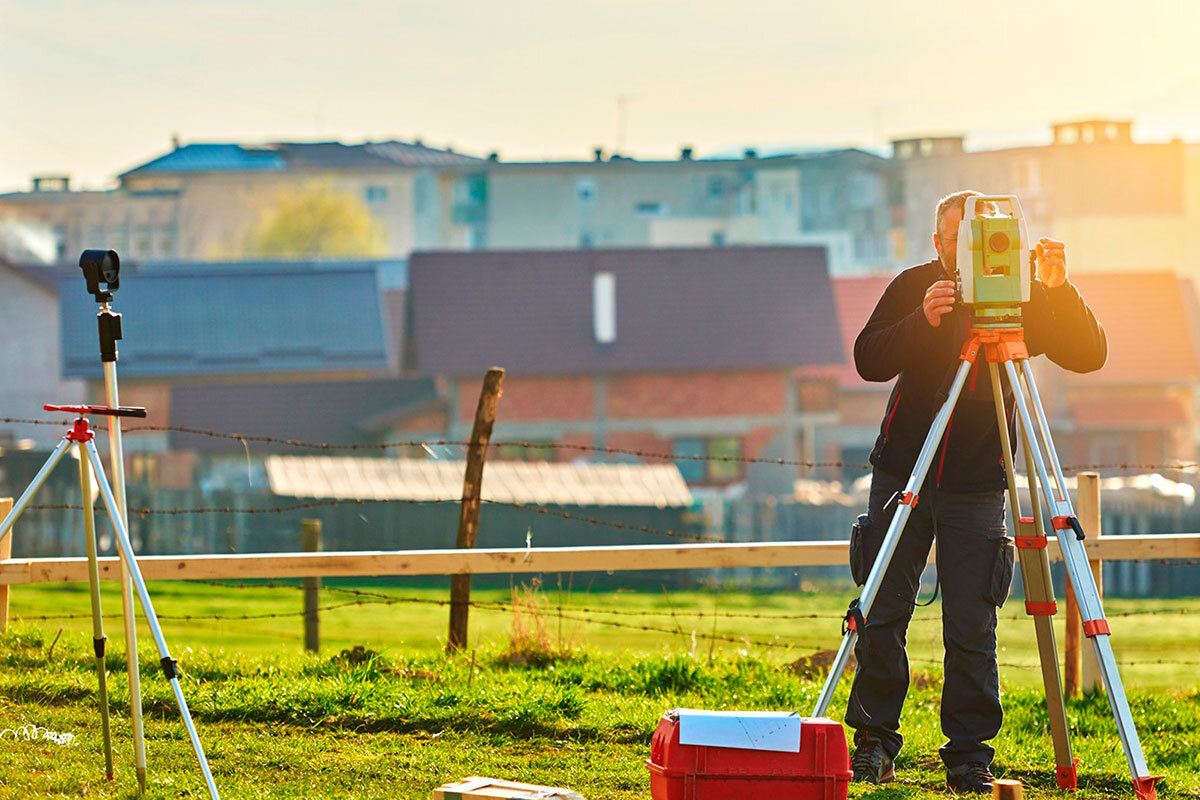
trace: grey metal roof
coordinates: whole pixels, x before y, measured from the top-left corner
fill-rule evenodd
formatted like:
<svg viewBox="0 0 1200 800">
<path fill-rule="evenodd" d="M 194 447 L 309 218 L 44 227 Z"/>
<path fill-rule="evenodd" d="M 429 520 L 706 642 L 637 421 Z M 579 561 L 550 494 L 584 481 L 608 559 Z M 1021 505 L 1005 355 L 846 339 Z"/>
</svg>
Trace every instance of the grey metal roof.
<svg viewBox="0 0 1200 800">
<path fill-rule="evenodd" d="M 844 356 L 824 248 L 817 247 L 727 247 L 723 248 L 414 253 L 410 259 L 409 348 L 417 369 L 425 373 L 478 374 L 493 364 L 524 374 L 591 374 L 608 372 L 785 367 L 843 363 Z M 597 271 L 615 274 L 617 333 L 615 344 L 599 344 L 593 339 L 592 281 Z"/>
<path fill-rule="evenodd" d="M 113 307 L 123 314 L 124 339 L 119 343 L 119 371 L 122 376 L 141 377 L 362 370 L 377 371 L 389 368 L 389 346 L 375 269 L 324 269 L 314 266 L 250 271 L 239 269 L 213 269 L 159 270 L 124 274 Z M 63 371 L 65 377 L 100 377 L 96 323 L 97 306 L 83 288 L 82 279 L 72 277 L 60 283 Z"/>
<path fill-rule="evenodd" d="M 672 464 L 634 465 L 494 461 L 485 466 L 481 497 L 486 501 L 558 505 L 597 506 L 689 507 L 693 499 L 677 467 Z M 462 497 L 465 462 L 410 459 L 307 456 L 270 456 L 265 465 L 273 494 L 299 497 L 386 500 L 456 500 Z"/>
<path fill-rule="evenodd" d="M 367 440 L 363 424 L 380 415 L 429 404 L 437 398 L 433 379 L 392 379 L 355 381 L 193 384 L 173 385 L 170 390 L 170 421 L 172 425 L 309 442 L 340 445 L 362 443 Z M 169 434 L 172 448 L 212 451 L 243 451 L 243 445 L 237 440 L 210 437 L 173 431 Z M 288 446 L 253 442 L 255 450 L 279 450 Z"/>
<path fill-rule="evenodd" d="M 366 152 L 402 166 L 461 166 L 477 165 L 487 163 L 482 159 L 449 150 L 428 147 L 421 142 L 409 143 L 394 141 L 367 143 L 362 146 Z"/>
</svg>

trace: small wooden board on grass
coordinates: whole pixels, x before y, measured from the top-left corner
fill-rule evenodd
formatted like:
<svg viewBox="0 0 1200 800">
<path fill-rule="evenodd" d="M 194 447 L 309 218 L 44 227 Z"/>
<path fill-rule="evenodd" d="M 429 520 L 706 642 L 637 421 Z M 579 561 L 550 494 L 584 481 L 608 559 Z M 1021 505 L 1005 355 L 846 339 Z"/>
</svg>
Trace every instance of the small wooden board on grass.
<svg viewBox="0 0 1200 800">
<path fill-rule="evenodd" d="M 568 789 L 534 785 L 482 777 L 468 777 L 459 782 L 446 784 L 433 790 L 433 800 L 585 800 L 581 795 Z"/>
</svg>

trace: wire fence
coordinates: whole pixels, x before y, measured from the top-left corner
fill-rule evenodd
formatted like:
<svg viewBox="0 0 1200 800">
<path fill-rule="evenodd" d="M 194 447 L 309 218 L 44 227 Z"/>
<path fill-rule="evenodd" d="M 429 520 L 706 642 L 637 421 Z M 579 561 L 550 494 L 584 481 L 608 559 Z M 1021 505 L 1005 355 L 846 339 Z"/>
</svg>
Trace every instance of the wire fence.
<svg viewBox="0 0 1200 800">
<path fill-rule="evenodd" d="M 836 460 L 810 460 L 740 456 L 723 456 L 667 453 L 628 448 L 534 440 L 490 441 L 488 449 L 518 448 L 542 451 L 551 450 L 631 457 L 650 460 L 675 462 L 688 461 L 788 466 L 811 469 L 830 468 L 869 471 L 872 467 L 871 463 Z M 313 451 L 378 452 L 400 449 L 423 449 L 427 451 L 434 447 L 459 447 L 465 450 L 471 446 L 469 441 L 453 439 L 419 439 L 364 443 L 342 443 L 316 442 L 280 437 L 226 432 L 176 425 L 134 425 L 122 428 L 123 434 L 151 433 L 177 433 L 236 441 L 248 447 L 249 443 L 266 444 Z M 1158 462 L 1112 461 L 1063 465 L 1063 472 L 1073 472 L 1094 470 L 1191 472 L 1200 470 L 1200 462 L 1190 461 Z M 64 426 L 63 420 L 0 417 L 0 423 Z M 93 429 L 108 430 L 103 424 L 92 424 Z"/>
<path fill-rule="evenodd" d="M 778 635 L 765 639 L 745 634 L 717 631 L 717 625 L 723 620 L 758 620 L 781 624 L 817 621 L 828 622 L 831 627 L 820 638 L 832 642 L 840 637 L 840 624 L 845 614 L 823 613 L 776 613 L 674 608 L 667 610 L 612 608 L 568 603 L 555 606 L 548 599 L 538 608 L 547 620 L 572 622 L 639 633 L 649 633 L 709 642 L 797 652 L 817 646 L 811 636 L 803 640 Z M 411 605 L 448 607 L 452 601 L 424 596 L 405 596 L 376 591 L 325 585 L 320 590 L 355 599 L 317 606 L 317 612 L 329 612 L 361 607 Z M 306 617 L 309 612 L 302 610 L 242 614 L 158 614 L 159 620 L 183 622 L 240 622 Z M 265 582 L 193 581 L 216 588 L 238 590 L 298 590 L 298 583 Z M 470 608 L 484 612 L 511 614 L 528 610 L 528 602 L 477 601 L 468 602 Z M 1177 607 L 1106 613 L 1107 618 L 1121 618 L 1181 615 L 1195 613 L 1193 608 Z M 1118 661 L 1121 666 L 1200 666 L 1200 660 L 1178 659 L 1130 659 Z M 12 620 L 21 623 L 91 619 L 90 612 L 46 615 L 23 615 Z M 942 623 L 942 616 L 936 613 L 914 615 L 910 624 L 929 625 Z M 998 622 L 1013 622 L 1030 620 L 1027 614 L 998 614 Z M 1001 668 L 1038 669 L 1036 664 L 1000 661 Z M 632 619 L 668 618 L 674 627 Z M 941 665 L 941 660 L 913 656 L 909 661 Z M 105 618 L 119 619 L 120 613 L 108 613 Z"/>
</svg>

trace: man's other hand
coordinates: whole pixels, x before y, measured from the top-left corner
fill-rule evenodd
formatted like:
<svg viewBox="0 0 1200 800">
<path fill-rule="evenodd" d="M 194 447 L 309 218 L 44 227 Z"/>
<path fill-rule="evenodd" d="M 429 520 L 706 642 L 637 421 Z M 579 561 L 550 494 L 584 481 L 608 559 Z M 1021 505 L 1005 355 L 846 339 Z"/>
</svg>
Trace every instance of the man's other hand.
<svg viewBox="0 0 1200 800">
<path fill-rule="evenodd" d="M 1042 237 L 1036 242 L 1035 259 L 1037 277 L 1047 288 L 1056 288 L 1063 285 L 1067 279 L 1065 248 L 1064 243 L 1047 237 Z M 925 302 L 928 304 L 928 294 Z"/>
<path fill-rule="evenodd" d="M 930 326 L 935 328 L 939 327 L 941 318 L 952 310 L 955 301 L 956 285 L 953 280 L 941 280 L 932 284 L 927 291 L 923 303 L 923 312 Z"/>
</svg>

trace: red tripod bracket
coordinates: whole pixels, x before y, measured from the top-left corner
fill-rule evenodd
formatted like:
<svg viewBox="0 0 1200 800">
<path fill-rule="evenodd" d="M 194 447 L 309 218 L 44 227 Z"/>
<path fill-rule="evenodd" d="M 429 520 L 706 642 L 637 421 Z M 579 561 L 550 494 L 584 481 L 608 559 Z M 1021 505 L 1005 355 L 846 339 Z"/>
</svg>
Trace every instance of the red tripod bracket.
<svg viewBox="0 0 1200 800">
<path fill-rule="evenodd" d="M 997 363 L 1030 358 L 1024 338 L 1024 328 L 1008 328 L 986 329 L 974 328 L 970 330 L 967 340 L 960 354 L 960 359 L 973 363 L 982 349 L 988 362 Z"/>
<path fill-rule="evenodd" d="M 1070 766 L 1060 766 L 1056 767 L 1058 787 L 1062 790 L 1073 791 L 1077 789 L 1077 768 L 1080 760 L 1074 758 Z"/>
<path fill-rule="evenodd" d="M 82 443 L 89 442 L 94 440 L 94 433 L 90 428 L 88 420 L 83 417 L 79 417 L 74 422 L 72 429 L 67 433 L 65 438 L 70 441 Z"/>
<path fill-rule="evenodd" d="M 1105 618 L 1099 618 L 1101 619 L 1087 620 L 1082 621 L 1082 629 L 1085 636 L 1092 638 L 1098 635 L 1111 635 L 1110 625 Z"/>
<path fill-rule="evenodd" d="M 898 503 L 912 507 L 916 506 L 918 499 L 918 494 L 911 492 L 906 492 L 898 498 Z"/>
<path fill-rule="evenodd" d="M 1156 784 L 1166 776 L 1149 776 L 1137 777 L 1133 779 L 1136 797 L 1140 800 L 1157 800 L 1156 789 Z"/>
<path fill-rule="evenodd" d="M 1026 601 L 1025 606 L 1027 614 L 1031 616 L 1052 616 L 1056 614 L 1057 610 L 1056 600 L 1050 600 L 1048 601 Z"/>
<path fill-rule="evenodd" d="M 1047 540 L 1045 536 L 1017 536 L 1015 542 L 1018 549 L 1045 549 L 1047 546 Z"/>
</svg>

